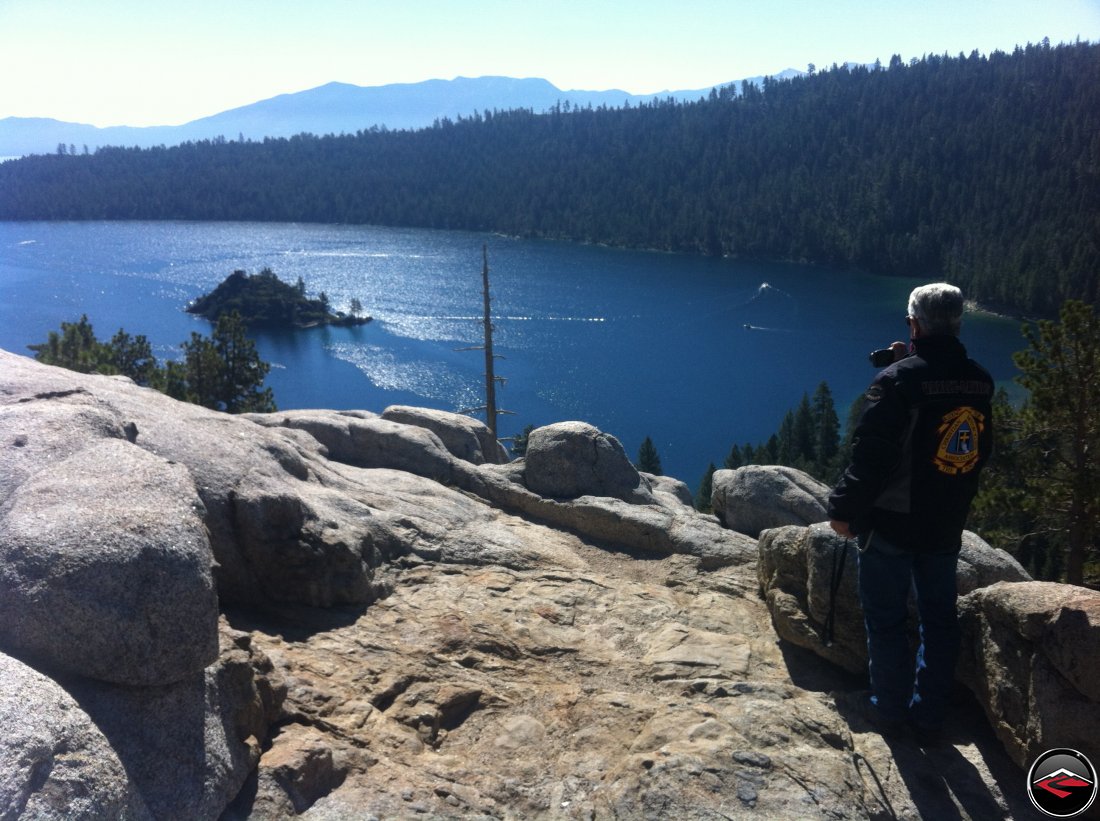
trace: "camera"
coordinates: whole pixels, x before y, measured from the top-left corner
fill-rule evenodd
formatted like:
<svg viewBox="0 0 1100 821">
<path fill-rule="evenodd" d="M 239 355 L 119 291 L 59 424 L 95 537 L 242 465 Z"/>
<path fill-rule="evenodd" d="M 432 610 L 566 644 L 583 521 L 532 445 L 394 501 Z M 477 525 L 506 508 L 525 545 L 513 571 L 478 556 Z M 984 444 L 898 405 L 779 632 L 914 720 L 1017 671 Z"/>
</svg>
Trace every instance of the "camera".
<svg viewBox="0 0 1100 821">
<path fill-rule="evenodd" d="M 869 360 L 872 366 L 878 368 L 882 368 L 892 364 L 895 360 L 895 351 L 891 348 L 873 350 L 869 356 Z"/>
</svg>

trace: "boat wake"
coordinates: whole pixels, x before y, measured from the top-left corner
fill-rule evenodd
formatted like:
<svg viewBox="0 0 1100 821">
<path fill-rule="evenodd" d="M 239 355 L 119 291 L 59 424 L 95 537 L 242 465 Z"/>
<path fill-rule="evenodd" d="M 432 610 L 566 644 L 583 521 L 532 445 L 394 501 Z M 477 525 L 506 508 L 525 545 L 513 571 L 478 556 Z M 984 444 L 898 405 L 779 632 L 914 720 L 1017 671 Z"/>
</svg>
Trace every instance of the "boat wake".
<svg viewBox="0 0 1100 821">
<path fill-rule="evenodd" d="M 749 302 L 750 303 L 776 296 L 788 299 L 794 301 L 794 297 L 791 294 L 764 281 L 758 286 Z"/>
<path fill-rule="evenodd" d="M 490 318 L 495 322 L 502 321 L 522 321 L 536 322 L 540 321 L 555 322 L 577 322 L 600 323 L 608 321 L 605 317 L 546 316 L 495 315 Z M 482 321 L 483 317 L 479 315 L 446 315 L 442 316 L 432 315 L 401 315 L 400 319 L 404 321 L 411 320 L 434 321 Z M 387 317 L 381 315 L 380 319 L 386 321 Z M 395 319 L 395 316 L 388 319 Z"/>
</svg>

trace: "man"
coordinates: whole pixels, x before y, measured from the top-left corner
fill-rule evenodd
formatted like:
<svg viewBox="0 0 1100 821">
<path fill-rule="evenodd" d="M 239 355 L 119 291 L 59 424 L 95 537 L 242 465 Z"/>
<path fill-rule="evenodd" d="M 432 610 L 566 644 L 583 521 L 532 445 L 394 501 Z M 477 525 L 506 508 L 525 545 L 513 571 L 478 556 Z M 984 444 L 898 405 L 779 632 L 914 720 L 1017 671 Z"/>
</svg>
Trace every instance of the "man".
<svg viewBox="0 0 1100 821">
<path fill-rule="evenodd" d="M 866 404 L 854 435 L 852 461 L 829 499 L 830 526 L 841 536 L 859 539 L 859 589 L 867 633 L 872 700 L 882 731 L 892 734 L 908 722 L 921 736 L 934 737 L 944 721 L 959 649 L 955 574 L 962 533 L 981 469 L 991 453 L 993 378 L 969 357 L 958 338 L 963 310 L 962 292 L 952 285 L 940 283 L 917 287 L 910 296 L 906 318 L 912 344 L 893 343 L 897 360 L 878 374 L 866 393 Z M 916 592 L 921 642 L 914 667 L 908 647 L 907 602 L 911 583 Z"/>
</svg>

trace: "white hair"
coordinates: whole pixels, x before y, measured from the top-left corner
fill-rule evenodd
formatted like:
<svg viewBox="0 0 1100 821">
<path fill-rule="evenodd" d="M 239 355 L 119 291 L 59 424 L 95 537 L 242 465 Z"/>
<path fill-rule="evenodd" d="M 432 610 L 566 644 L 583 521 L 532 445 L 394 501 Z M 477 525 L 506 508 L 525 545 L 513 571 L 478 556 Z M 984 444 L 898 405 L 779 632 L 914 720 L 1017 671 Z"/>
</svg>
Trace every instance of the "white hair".
<svg viewBox="0 0 1100 821">
<path fill-rule="evenodd" d="M 918 320 L 922 329 L 929 334 L 948 334 L 956 336 L 960 334 L 964 302 L 962 292 L 958 287 L 945 283 L 933 283 L 918 287 L 911 292 L 908 304 L 908 314 Z"/>
</svg>

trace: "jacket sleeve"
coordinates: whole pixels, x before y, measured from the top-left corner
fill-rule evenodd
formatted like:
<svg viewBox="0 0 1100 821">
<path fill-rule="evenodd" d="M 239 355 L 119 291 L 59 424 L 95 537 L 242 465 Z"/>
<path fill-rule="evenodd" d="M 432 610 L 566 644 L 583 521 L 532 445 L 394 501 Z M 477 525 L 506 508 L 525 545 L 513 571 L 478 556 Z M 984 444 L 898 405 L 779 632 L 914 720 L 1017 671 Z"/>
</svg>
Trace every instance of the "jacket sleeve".
<svg viewBox="0 0 1100 821">
<path fill-rule="evenodd" d="M 869 514 L 876 500 L 885 488 L 891 476 L 898 467 L 903 453 L 903 444 L 909 422 L 908 404 L 896 377 L 888 370 L 880 373 L 865 394 L 865 406 L 854 434 L 851 462 L 829 498 L 828 513 L 830 519 L 847 522 L 855 533 L 867 532 Z"/>
</svg>

